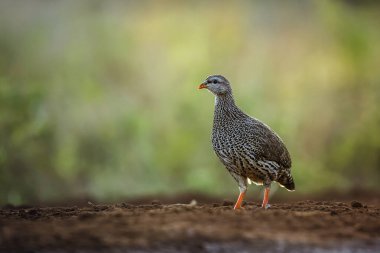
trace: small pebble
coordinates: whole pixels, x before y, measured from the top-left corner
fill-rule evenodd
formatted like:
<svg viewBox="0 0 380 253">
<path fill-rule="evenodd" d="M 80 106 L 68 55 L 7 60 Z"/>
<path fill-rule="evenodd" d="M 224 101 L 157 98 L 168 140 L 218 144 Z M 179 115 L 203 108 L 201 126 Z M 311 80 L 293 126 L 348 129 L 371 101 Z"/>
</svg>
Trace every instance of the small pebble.
<svg viewBox="0 0 380 253">
<path fill-rule="evenodd" d="M 357 201 L 352 201 L 351 203 L 351 207 L 356 208 L 362 208 L 363 206 L 363 204 Z"/>
</svg>

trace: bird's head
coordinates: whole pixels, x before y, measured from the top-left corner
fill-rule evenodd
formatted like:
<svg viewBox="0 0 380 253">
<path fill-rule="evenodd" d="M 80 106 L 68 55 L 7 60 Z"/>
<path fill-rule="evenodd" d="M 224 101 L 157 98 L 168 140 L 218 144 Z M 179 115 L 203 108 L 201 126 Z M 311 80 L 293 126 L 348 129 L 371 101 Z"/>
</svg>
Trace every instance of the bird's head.
<svg viewBox="0 0 380 253">
<path fill-rule="evenodd" d="M 229 81 L 224 77 L 220 75 L 211 75 L 213 76 L 209 76 L 204 82 L 200 84 L 199 89 L 203 89 L 205 88 L 207 89 L 217 96 L 221 96 L 224 95 L 229 94 L 232 92 Z"/>
</svg>

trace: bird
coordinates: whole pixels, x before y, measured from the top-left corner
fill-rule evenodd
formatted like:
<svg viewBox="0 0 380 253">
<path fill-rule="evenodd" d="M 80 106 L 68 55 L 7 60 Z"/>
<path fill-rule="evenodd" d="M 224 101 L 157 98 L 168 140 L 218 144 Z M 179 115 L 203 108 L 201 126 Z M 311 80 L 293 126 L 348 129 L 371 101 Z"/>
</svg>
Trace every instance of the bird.
<svg viewBox="0 0 380 253">
<path fill-rule="evenodd" d="M 265 190 L 261 207 L 266 209 L 270 207 L 269 200 L 270 187 L 272 182 L 276 182 L 281 186 L 290 191 L 295 191 L 295 184 L 291 172 L 292 161 L 289 153 L 282 139 L 267 125 L 259 120 L 244 113 L 235 103 L 230 83 L 223 75 L 212 75 L 199 85 L 198 89 L 206 89 L 215 95 L 215 102 L 212 132 L 212 146 L 214 151 L 219 159 L 237 183 L 239 188 L 239 195 L 233 209 L 240 209 L 242 205 L 248 186 L 252 182 L 258 185 L 263 185 Z"/>
</svg>

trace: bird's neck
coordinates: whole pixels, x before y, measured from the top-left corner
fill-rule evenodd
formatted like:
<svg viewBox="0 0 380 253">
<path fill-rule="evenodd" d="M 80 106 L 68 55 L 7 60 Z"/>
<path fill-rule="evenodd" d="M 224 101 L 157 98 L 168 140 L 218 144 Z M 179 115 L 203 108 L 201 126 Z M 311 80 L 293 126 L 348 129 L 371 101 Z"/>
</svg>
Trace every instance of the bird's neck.
<svg viewBox="0 0 380 253">
<path fill-rule="evenodd" d="M 244 117 L 245 115 L 236 105 L 234 101 L 233 95 L 230 92 L 229 94 L 219 95 L 215 97 L 215 101 L 214 120 L 214 124 L 219 124 L 224 122 L 228 122 L 230 120 L 238 119 Z"/>
</svg>

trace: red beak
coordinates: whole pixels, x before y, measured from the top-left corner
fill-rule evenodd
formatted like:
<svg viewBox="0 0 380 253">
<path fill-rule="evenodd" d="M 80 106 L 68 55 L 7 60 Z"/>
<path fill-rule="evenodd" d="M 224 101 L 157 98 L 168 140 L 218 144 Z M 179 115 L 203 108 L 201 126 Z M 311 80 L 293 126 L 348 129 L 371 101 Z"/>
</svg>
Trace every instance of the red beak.
<svg viewBox="0 0 380 253">
<path fill-rule="evenodd" d="M 207 85 L 204 83 L 203 83 L 199 85 L 198 89 L 202 89 L 207 88 Z"/>
</svg>

